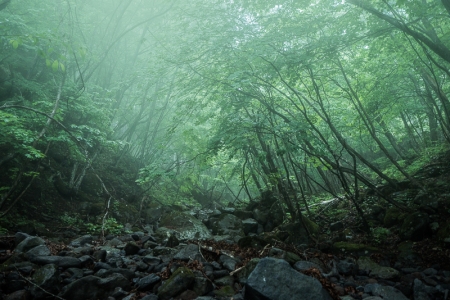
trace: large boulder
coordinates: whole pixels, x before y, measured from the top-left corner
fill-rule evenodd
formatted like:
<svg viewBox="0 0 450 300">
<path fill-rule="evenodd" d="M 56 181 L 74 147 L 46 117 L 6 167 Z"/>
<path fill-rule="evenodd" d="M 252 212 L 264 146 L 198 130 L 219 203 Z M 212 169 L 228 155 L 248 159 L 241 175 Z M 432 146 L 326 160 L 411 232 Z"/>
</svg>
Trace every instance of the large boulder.
<svg viewBox="0 0 450 300">
<path fill-rule="evenodd" d="M 328 293 L 317 279 L 307 276 L 296 271 L 284 260 L 272 258 L 265 258 L 260 260 L 256 267 L 250 275 L 247 280 L 245 291 L 245 299 L 255 299 L 276 300 L 293 299 L 316 300 L 330 300 L 332 299 Z"/>
<path fill-rule="evenodd" d="M 428 214 L 421 212 L 415 212 L 406 216 L 403 222 L 402 226 L 400 230 L 400 237 L 404 240 L 419 241 L 431 235 L 431 231 L 429 225 L 431 222 Z"/>
<path fill-rule="evenodd" d="M 244 236 L 243 225 L 241 220 L 237 217 L 231 214 L 224 213 L 216 218 L 211 218 L 209 223 L 213 234 L 218 235 L 243 236 Z"/>
<path fill-rule="evenodd" d="M 178 239 L 182 240 L 203 239 L 207 239 L 211 238 L 211 234 L 207 227 L 199 220 L 193 216 L 182 212 L 173 211 L 163 216 L 160 222 L 160 226 L 172 229 L 175 233 Z"/>
<path fill-rule="evenodd" d="M 280 236 L 278 237 L 285 242 L 299 245 L 300 244 L 306 244 L 310 242 L 307 230 L 305 229 L 305 225 L 311 235 L 319 235 L 320 229 L 318 225 L 304 216 L 302 216 L 304 222 L 300 222 L 285 224 L 277 227 L 281 233 L 285 233 L 287 235 L 284 239 Z"/>
<path fill-rule="evenodd" d="M 48 264 L 41 267 L 34 273 L 32 278 L 34 283 L 30 290 L 32 296 L 36 299 L 42 299 L 48 296 L 47 292 L 52 293 L 57 293 L 59 288 L 59 274 L 58 267 L 53 264 Z"/>
<path fill-rule="evenodd" d="M 363 270 L 370 274 L 370 276 L 371 276 L 387 280 L 391 280 L 396 278 L 399 277 L 399 273 L 400 272 L 395 269 L 389 267 L 381 266 L 376 263 L 373 261 L 368 257 L 360 257 L 357 262 L 360 270 Z"/>
<path fill-rule="evenodd" d="M 73 300 L 86 299 L 84 300 L 104 299 L 113 294 L 115 289 L 119 287 L 125 290 L 129 290 L 131 286 L 129 281 L 125 277 L 120 274 L 115 273 L 111 277 L 103 278 L 98 277 L 91 275 L 87 276 L 75 281 L 64 287 L 59 296 L 67 300 Z"/>
<path fill-rule="evenodd" d="M 184 291 L 192 286 L 195 280 L 195 276 L 189 268 L 185 267 L 180 267 L 175 271 L 169 279 L 165 281 L 161 287 L 158 292 L 158 298 L 164 300 L 169 299 Z"/>
</svg>

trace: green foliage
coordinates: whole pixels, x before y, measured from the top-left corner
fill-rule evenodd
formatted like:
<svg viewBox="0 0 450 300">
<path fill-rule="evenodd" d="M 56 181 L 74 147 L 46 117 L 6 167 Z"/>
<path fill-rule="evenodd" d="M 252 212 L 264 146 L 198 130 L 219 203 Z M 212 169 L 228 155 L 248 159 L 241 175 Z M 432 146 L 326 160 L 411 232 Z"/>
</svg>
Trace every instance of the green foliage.
<svg viewBox="0 0 450 300">
<path fill-rule="evenodd" d="M 118 223 L 116 219 L 111 217 L 105 219 L 104 224 L 100 224 L 86 223 L 85 226 L 86 230 L 90 233 L 94 234 L 98 234 L 102 232 L 102 230 L 103 230 L 105 234 L 109 234 L 116 235 L 122 233 L 123 233 L 123 225 Z"/>
</svg>

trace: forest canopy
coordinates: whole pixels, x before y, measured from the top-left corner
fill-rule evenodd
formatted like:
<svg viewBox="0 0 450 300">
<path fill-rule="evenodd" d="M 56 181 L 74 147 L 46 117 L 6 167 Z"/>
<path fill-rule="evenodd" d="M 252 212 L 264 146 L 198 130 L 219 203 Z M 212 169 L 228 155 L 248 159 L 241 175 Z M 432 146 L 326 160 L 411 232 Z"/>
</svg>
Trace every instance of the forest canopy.
<svg viewBox="0 0 450 300">
<path fill-rule="evenodd" d="M 61 197 L 72 203 L 96 202 L 101 206 L 92 210 L 98 214 L 115 203 L 116 207 L 134 205 L 137 211 L 150 202 L 196 206 L 214 203 L 246 203 L 267 192 L 275 195 L 294 222 L 317 195 L 347 198 L 357 207 L 361 192 L 368 190 L 392 203 L 378 185 L 397 187 L 404 182 L 420 186 L 414 176 L 422 165 L 432 162 L 437 154 L 447 149 L 450 136 L 449 66 L 450 62 L 450 3 L 446 1 L 371 1 L 349 0 L 344 1 L 200 0 L 187 1 L 173 0 L 100 0 L 30 1 L 2 0 L 0 6 L 0 216 L 4 217 L 19 205 L 31 206 L 33 201 L 51 206 Z"/>
</svg>

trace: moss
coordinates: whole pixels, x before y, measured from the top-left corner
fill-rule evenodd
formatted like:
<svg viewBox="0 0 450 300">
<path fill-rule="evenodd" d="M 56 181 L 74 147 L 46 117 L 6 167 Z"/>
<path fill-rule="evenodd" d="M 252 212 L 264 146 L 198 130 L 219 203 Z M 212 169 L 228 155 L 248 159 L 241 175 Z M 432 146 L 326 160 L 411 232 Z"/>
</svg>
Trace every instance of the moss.
<svg viewBox="0 0 450 300">
<path fill-rule="evenodd" d="M 399 221 L 401 214 L 400 210 L 396 207 L 390 207 L 386 212 L 386 214 L 383 221 L 384 226 L 387 228 L 391 227 L 399 223 Z"/>
<path fill-rule="evenodd" d="M 187 289 L 194 283 L 195 277 L 193 273 L 189 268 L 185 267 L 180 267 L 174 272 L 170 278 L 166 280 L 159 290 L 158 293 L 158 299 L 169 299 L 174 296 Z"/>
<path fill-rule="evenodd" d="M 343 242 L 337 242 L 333 244 L 333 249 L 337 252 L 347 252 L 363 254 L 368 254 L 372 253 L 377 252 L 380 250 L 378 248 L 362 244 Z"/>
<path fill-rule="evenodd" d="M 317 225 L 317 224 L 306 217 L 304 216 L 302 216 L 303 221 L 306 226 L 311 234 L 315 235 L 319 233 L 319 229 L 320 229 L 319 225 Z"/>
</svg>

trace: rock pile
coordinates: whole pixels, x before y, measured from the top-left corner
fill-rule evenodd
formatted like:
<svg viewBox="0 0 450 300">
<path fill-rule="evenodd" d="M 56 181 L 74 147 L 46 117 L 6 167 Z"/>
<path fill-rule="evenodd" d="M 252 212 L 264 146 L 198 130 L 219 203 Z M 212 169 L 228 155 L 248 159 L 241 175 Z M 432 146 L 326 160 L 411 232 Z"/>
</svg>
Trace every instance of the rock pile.
<svg viewBox="0 0 450 300">
<path fill-rule="evenodd" d="M 0 266 L 0 297 L 7 300 L 25 299 L 107 299 L 111 300 L 152 299 L 275 299 L 366 299 L 370 300 L 389 299 L 447 299 L 450 288 L 450 272 L 434 268 L 422 269 L 402 266 L 399 262 L 392 266 L 378 264 L 368 257 L 361 257 L 356 260 L 350 257 L 340 259 L 334 257 L 330 265 L 324 264 L 319 251 L 305 250 L 306 256 L 302 258 L 294 253 L 273 247 L 266 247 L 261 258 L 256 257 L 250 260 L 219 249 L 209 249 L 201 244 L 186 244 L 176 238 L 169 237 L 162 240 L 149 233 L 136 232 L 121 236 L 111 236 L 102 244 L 97 243 L 95 237 L 88 234 L 71 241 L 67 247 L 57 251 L 42 238 L 21 233 L 15 235 L 16 247 L 11 257 Z"/>
</svg>

